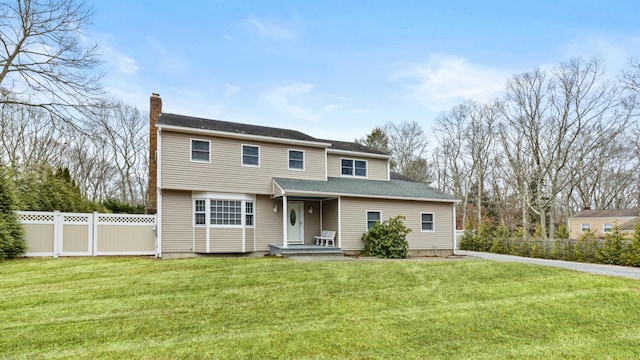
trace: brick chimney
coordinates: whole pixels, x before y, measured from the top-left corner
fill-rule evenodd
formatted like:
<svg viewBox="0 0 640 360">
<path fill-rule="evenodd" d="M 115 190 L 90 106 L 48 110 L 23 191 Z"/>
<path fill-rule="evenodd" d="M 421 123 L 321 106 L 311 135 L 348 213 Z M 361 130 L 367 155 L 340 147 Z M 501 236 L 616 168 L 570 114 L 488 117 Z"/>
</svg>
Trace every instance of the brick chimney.
<svg viewBox="0 0 640 360">
<path fill-rule="evenodd" d="M 157 152 L 157 135 L 156 122 L 162 111 L 162 101 L 158 93 L 152 93 L 150 100 L 150 109 L 149 114 L 150 118 L 149 125 L 150 129 L 149 138 L 149 154 L 148 165 L 149 171 L 148 182 L 147 208 L 146 210 L 148 214 L 157 214 L 157 160 L 156 156 Z"/>
</svg>

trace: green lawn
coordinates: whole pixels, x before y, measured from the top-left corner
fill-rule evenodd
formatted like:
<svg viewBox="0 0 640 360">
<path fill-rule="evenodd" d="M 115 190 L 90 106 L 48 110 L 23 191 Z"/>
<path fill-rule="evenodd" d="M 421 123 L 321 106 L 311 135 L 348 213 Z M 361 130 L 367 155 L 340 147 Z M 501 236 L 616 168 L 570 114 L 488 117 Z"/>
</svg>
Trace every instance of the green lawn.
<svg viewBox="0 0 640 360">
<path fill-rule="evenodd" d="M 470 260 L 422 262 L 414 261 L 299 262 L 272 258 L 235 259 L 227 258 L 202 258 L 164 261 L 138 258 L 62 258 L 58 259 L 26 259 L 0 263 L 0 358 L 67 358 L 80 359 L 109 358 L 223 358 L 306 358 L 495 359 L 515 358 L 640 359 L 640 281 L 585 274 L 559 269 L 521 264 Z"/>
</svg>

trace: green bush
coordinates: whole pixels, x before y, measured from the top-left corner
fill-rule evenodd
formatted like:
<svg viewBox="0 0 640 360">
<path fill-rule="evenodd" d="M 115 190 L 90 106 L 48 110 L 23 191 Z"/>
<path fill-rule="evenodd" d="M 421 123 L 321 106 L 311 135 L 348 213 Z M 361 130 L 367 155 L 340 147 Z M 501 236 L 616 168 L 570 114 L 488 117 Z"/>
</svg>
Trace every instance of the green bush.
<svg viewBox="0 0 640 360">
<path fill-rule="evenodd" d="M 597 261 L 605 264 L 622 265 L 625 263 L 624 258 L 627 253 L 627 245 L 621 230 L 617 225 L 615 225 L 610 233 L 606 233 L 604 241 L 601 247 L 597 250 L 596 257 Z"/>
<path fill-rule="evenodd" d="M 408 243 L 406 239 L 406 235 L 411 232 L 411 229 L 407 228 L 403 221 L 405 217 L 400 215 L 389 219 L 381 223 L 374 224 L 367 232 L 362 235 L 362 240 L 366 243 L 361 255 L 368 256 L 374 256 L 384 258 L 406 258 L 408 255 Z"/>
<path fill-rule="evenodd" d="M 624 257 L 624 265 L 638 267 L 640 266 L 640 221 L 637 221 L 634 227 L 634 232 L 631 240 L 628 245 L 626 253 Z"/>
<path fill-rule="evenodd" d="M 581 235 L 576 243 L 575 248 L 575 259 L 580 262 L 584 262 L 593 263 L 597 262 L 597 257 L 598 250 L 600 246 L 600 242 L 596 237 L 594 232 L 586 232 Z"/>
<path fill-rule="evenodd" d="M 103 200 L 102 204 L 105 208 L 113 213 L 134 214 L 145 214 L 145 206 L 140 204 L 133 206 L 118 199 L 112 198 L 107 199 Z"/>
</svg>

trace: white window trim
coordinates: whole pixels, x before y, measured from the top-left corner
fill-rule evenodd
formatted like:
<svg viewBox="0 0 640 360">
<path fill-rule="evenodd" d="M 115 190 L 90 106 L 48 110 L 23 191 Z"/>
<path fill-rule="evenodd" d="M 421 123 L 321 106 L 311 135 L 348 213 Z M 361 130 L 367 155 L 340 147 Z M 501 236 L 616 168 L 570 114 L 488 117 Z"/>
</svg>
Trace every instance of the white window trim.
<svg viewBox="0 0 640 360">
<path fill-rule="evenodd" d="M 211 141 L 209 140 L 194 138 L 190 138 L 190 150 L 189 154 L 190 162 L 201 163 L 210 163 L 211 161 Z M 193 141 L 196 141 L 207 142 L 209 146 L 208 156 L 208 160 L 207 161 L 201 160 L 194 160 L 193 157 Z"/>
<path fill-rule="evenodd" d="M 341 156 L 340 160 L 339 165 L 340 176 L 345 177 L 349 177 L 354 178 L 352 177 L 361 178 L 368 178 L 369 173 L 368 160 L 352 158 L 342 158 Z M 350 175 L 346 175 L 342 173 L 342 161 L 344 160 L 349 160 L 353 161 L 352 174 Z M 355 163 L 356 161 L 360 161 L 365 163 L 366 176 L 356 175 L 355 172 L 356 168 Z"/>
<path fill-rule="evenodd" d="M 298 149 L 288 149 L 287 152 L 287 166 L 288 170 L 297 171 L 305 171 L 306 165 L 306 155 L 304 150 Z M 297 168 L 291 168 L 290 166 L 290 162 L 291 158 L 290 157 L 290 152 L 293 151 L 302 152 L 302 167 L 301 169 Z"/>
<path fill-rule="evenodd" d="M 614 224 L 612 223 L 604 223 L 602 227 L 602 232 L 605 233 L 611 232 L 613 230 Z M 611 226 L 611 230 L 610 231 L 606 231 L 606 226 L 609 225 Z"/>
<path fill-rule="evenodd" d="M 260 168 L 260 163 L 261 163 L 260 159 L 261 155 L 261 149 L 259 145 L 247 144 L 241 144 L 241 156 L 240 158 L 241 162 L 241 166 L 246 167 Z M 245 146 L 252 147 L 257 147 L 258 151 L 258 165 L 246 164 L 244 164 L 244 148 Z"/>
<path fill-rule="evenodd" d="M 580 231 L 581 229 L 581 233 L 586 233 L 591 231 L 591 224 L 587 224 L 585 222 L 585 224 L 581 224 Z M 588 230 L 585 230 L 585 225 L 588 227 Z"/>
<path fill-rule="evenodd" d="M 192 218 L 193 216 L 192 222 L 193 226 L 199 228 L 204 228 L 207 226 L 208 222 L 208 217 L 209 217 L 207 209 L 207 200 L 203 198 L 193 198 L 193 207 Z M 204 201 L 205 203 L 205 208 L 204 212 L 205 218 L 205 223 L 203 224 L 196 224 L 196 213 L 197 215 L 196 208 L 196 202 L 199 201 Z"/>
<path fill-rule="evenodd" d="M 255 228 L 257 217 L 257 205 L 255 196 L 240 194 L 227 194 L 219 193 L 197 192 L 193 192 L 192 195 L 193 200 L 192 207 L 192 223 L 194 227 L 203 228 Z M 211 224 L 210 218 L 211 210 L 210 212 L 211 200 L 224 200 L 241 201 L 241 225 L 237 225 Z M 205 213 L 206 225 L 195 225 L 195 200 L 205 200 Z M 246 226 L 246 202 L 248 201 L 253 202 L 253 211 L 254 209 L 253 218 L 253 226 Z"/>
<path fill-rule="evenodd" d="M 243 221 L 243 226 L 246 228 L 255 228 L 256 210 L 256 204 L 255 200 L 244 200 L 242 201 L 243 207 L 242 211 Z M 253 212 L 250 214 L 253 216 L 252 221 L 252 225 L 247 225 L 246 222 L 246 215 L 247 217 L 246 206 L 247 202 L 251 202 L 253 204 L 252 207 Z"/>
<path fill-rule="evenodd" d="M 435 213 L 431 212 L 421 212 L 420 215 L 420 226 L 421 232 L 427 232 L 431 233 L 435 232 Z M 432 216 L 432 230 L 424 230 L 422 227 L 423 222 L 422 219 L 423 214 L 431 214 Z"/>
<path fill-rule="evenodd" d="M 369 231 L 368 222 L 369 224 L 368 213 L 372 212 L 376 212 L 379 213 L 379 222 L 381 223 L 383 218 L 382 215 L 382 211 L 380 210 L 366 210 L 365 213 L 365 232 L 367 232 Z"/>
</svg>

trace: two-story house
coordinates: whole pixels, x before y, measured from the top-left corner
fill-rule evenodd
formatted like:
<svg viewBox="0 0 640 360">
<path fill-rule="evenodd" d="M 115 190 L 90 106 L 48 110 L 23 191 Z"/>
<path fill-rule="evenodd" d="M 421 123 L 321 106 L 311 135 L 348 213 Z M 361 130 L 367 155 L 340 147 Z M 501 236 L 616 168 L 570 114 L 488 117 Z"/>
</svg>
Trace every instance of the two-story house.
<svg viewBox="0 0 640 360">
<path fill-rule="evenodd" d="M 390 171 L 388 154 L 355 143 L 318 139 L 298 131 L 162 113 L 162 101 L 156 93 L 151 96 L 150 124 L 151 128 L 150 145 L 149 207 L 157 210 L 157 257 L 223 253 L 266 253 L 271 243 L 286 247 L 298 244 L 315 244 L 315 238 L 323 229 L 335 231 L 335 246 L 347 253 L 356 253 L 363 248 L 362 236 L 375 222 L 399 215 L 406 216 L 405 224 L 413 230 L 407 237 L 411 254 L 451 254 L 454 248 L 455 236 L 455 198 L 426 185 L 397 176 Z"/>
</svg>

